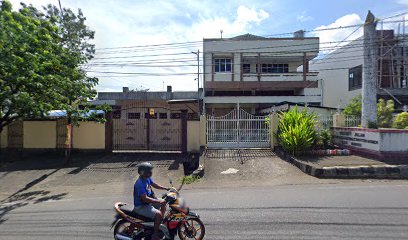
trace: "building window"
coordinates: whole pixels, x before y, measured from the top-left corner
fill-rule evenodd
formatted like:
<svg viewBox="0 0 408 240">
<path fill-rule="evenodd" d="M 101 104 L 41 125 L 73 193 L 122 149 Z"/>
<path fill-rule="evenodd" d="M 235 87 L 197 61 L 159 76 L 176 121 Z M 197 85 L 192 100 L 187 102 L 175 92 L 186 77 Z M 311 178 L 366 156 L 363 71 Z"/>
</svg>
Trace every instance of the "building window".
<svg viewBox="0 0 408 240">
<path fill-rule="evenodd" d="M 243 64 L 243 73 L 250 73 L 250 64 Z"/>
<path fill-rule="evenodd" d="M 130 119 L 140 119 L 141 115 L 140 113 L 129 112 L 127 116 L 129 120 Z"/>
<path fill-rule="evenodd" d="M 362 65 L 359 65 L 359 66 L 349 69 L 349 91 L 357 89 L 360 89 L 362 86 Z"/>
<path fill-rule="evenodd" d="M 232 62 L 231 58 L 218 58 L 214 59 L 214 64 L 215 72 L 221 73 L 226 72 L 231 72 L 232 66 Z"/>
<path fill-rule="evenodd" d="M 167 113 L 159 113 L 159 119 L 167 119 Z"/>
<path fill-rule="evenodd" d="M 179 113 L 171 113 L 170 116 L 171 119 L 181 119 L 181 114 Z"/>
<path fill-rule="evenodd" d="M 401 88 L 407 88 L 407 80 L 406 79 L 402 79 L 401 82 Z"/>
<path fill-rule="evenodd" d="M 113 119 L 120 119 L 121 117 L 121 106 L 113 105 L 115 106 L 112 106 Z"/>
<path fill-rule="evenodd" d="M 289 72 L 289 68 L 288 64 L 262 64 L 261 67 L 261 72 L 264 73 L 287 73 Z"/>
<path fill-rule="evenodd" d="M 152 119 L 157 119 L 157 113 L 154 113 L 154 115 L 150 115 L 150 113 L 145 113 L 145 119 L 149 119 L 147 118 Z"/>
</svg>

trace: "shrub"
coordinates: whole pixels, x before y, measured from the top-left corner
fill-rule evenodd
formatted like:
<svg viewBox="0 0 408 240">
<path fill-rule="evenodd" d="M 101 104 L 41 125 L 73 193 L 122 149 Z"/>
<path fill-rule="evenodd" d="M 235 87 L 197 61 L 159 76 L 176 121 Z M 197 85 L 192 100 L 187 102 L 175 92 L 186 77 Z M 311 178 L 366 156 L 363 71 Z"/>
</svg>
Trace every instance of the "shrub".
<svg viewBox="0 0 408 240">
<path fill-rule="evenodd" d="M 315 143 L 317 139 L 317 135 L 316 126 L 317 125 L 316 116 L 314 113 L 308 113 L 305 107 L 302 111 L 298 111 L 297 105 L 296 107 L 292 109 L 287 112 L 279 114 L 280 119 L 279 121 L 277 138 L 283 149 L 288 152 L 294 155 L 298 155 L 311 148 L 311 146 Z"/>
<path fill-rule="evenodd" d="M 321 146 L 322 148 L 326 149 L 333 144 L 332 141 L 332 135 L 330 131 L 331 130 L 326 129 L 322 129 L 324 130 L 321 130 L 317 137 L 317 146 Z"/>
<path fill-rule="evenodd" d="M 346 115 L 357 116 L 361 116 L 362 102 L 362 97 L 360 94 L 359 96 L 352 98 L 344 109 L 344 114 Z"/>
<path fill-rule="evenodd" d="M 403 112 L 396 115 L 396 116 L 393 123 L 392 127 L 399 129 L 407 129 L 408 131 L 408 112 Z"/>
<path fill-rule="evenodd" d="M 392 115 L 394 111 L 394 102 L 393 100 L 389 100 L 385 101 L 384 99 L 379 99 L 378 103 L 377 104 L 377 116 L 378 114 L 377 121 L 377 125 L 378 127 L 387 128 L 391 127 L 392 123 L 392 119 L 393 117 Z"/>
</svg>

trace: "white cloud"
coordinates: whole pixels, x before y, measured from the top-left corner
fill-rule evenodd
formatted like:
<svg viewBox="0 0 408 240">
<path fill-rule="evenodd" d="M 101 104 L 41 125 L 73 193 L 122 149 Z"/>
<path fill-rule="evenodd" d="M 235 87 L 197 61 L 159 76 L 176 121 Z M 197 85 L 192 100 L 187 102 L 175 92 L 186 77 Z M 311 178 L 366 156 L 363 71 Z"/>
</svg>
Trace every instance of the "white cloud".
<svg viewBox="0 0 408 240">
<path fill-rule="evenodd" d="M 96 32 L 95 37 L 96 48 L 131 46 L 180 42 L 200 41 L 204 38 L 219 37 L 222 28 L 225 38 L 249 32 L 269 17 L 269 13 L 262 9 L 253 7 L 249 7 L 231 2 L 228 9 L 219 9 L 214 2 L 194 1 L 167 1 L 163 0 L 153 1 L 136 1 L 128 0 L 119 2 L 111 0 L 102 2 L 95 0 L 84 1 L 76 0 L 62 0 L 62 5 L 74 10 L 81 8 L 86 16 L 89 27 Z M 107 77 L 99 77 L 100 83 L 97 90 L 110 90 L 115 89 L 119 92 L 124 85 L 133 88 L 140 88 L 141 85 L 152 90 L 162 90 L 163 85 L 172 85 L 174 90 L 195 90 L 197 85 L 194 79 L 195 75 L 157 77 L 142 75 L 135 75 L 131 77 L 120 77 L 116 74 L 105 74 L 95 73 L 96 76 L 109 76 Z M 153 54 L 168 54 L 184 52 L 188 53 L 202 47 L 200 43 L 183 48 L 139 51 L 128 51 L 128 53 L 105 54 L 101 51 L 97 52 L 96 58 L 109 58 L 94 61 L 113 63 L 120 61 L 139 61 L 187 58 L 192 60 L 185 64 L 195 64 L 195 54 L 136 58 L 113 58 L 120 56 L 148 55 Z M 177 67 L 168 68 L 154 67 L 131 67 L 95 66 L 88 68 L 91 70 L 105 72 L 174 73 L 192 73 L 196 72 L 196 67 L 174 63 Z M 38 7 L 49 3 L 58 4 L 56 0 L 25 0 L 24 3 L 31 3 Z M 18 6 L 20 0 L 12 0 L 14 7 Z"/>
<path fill-rule="evenodd" d="M 408 7 L 408 0 L 396 0 L 396 3 L 404 5 L 407 5 Z"/>
<path fill-rule="evenodd" d="M 299 22 L 303 23 L 308 21 L 312 21 L 314 18 L 311 16 L 307 15 L 306 11 L 303 11 L 301 14 L 296 17 L 296 20 Z"/>
<path fill-rule="evenodd" d="M 186 38 L 195 39 L 209 38 L 220 37 L 220 30 L 223 30 L 223 37 L 229 37 L 244 33 L 251 30 L 252 26 L 258 25 L 263 21 L 269 17 L 269 15 L 266 11 L 262 10 L 258 10 L 247 8 L 246 6 L 240 5 L 237 9 L 235 19 L 231 19 L 227 17 L 223 16 L 216 16 L 209 18 L 205 17 L 201 17 L 201 19 L 193 24 L 191 28 L 187 30 Z"/>
<path fill-rule="evenodd" d="M 321 53 L 327 53 L 333 51 L 338 48 L 347 44 L 351 40 L 353 40 L 361 36 L 363 32 L 363 27 L 358 28 L 358 27 L 352 28 L 343 28 L 332 30 L 320 31 L 316 31 L 314 34 L 320 38 L 320 43 Z M 323 25 L 316 28 L 313 30 L 318 30 L 342 27 L 346 26 L 362 24 L 363 21 L 358 14 L 352 13 L 354 14 L 349 14 L 341 17 L 332 23 L 327 25 Z M 345 40 L 343 39 L 347 38 L 347 40 L 341 43 L 338 42 Z"/>
</svg>

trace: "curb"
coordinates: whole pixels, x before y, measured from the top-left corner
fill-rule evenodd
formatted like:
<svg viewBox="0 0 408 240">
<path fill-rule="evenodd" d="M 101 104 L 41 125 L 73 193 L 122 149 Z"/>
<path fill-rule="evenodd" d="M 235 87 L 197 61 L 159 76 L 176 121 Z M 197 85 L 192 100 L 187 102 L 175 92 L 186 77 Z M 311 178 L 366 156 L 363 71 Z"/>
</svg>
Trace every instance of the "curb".
<svg viewBox="0 0 408 240">
<path fill-rule="evenodd" d="M 282 149 L 276 148 L 275 153 L 282 159 L 286 161 L 299 168 L 303 172 L 310 175 L 318 178 L 355 179 L 367 178 L 384 179 L 408 179 L 408 165 L 372 165 L 350 166 L 316 167 L 299 160 L 287 153 Z"/>
</svg>

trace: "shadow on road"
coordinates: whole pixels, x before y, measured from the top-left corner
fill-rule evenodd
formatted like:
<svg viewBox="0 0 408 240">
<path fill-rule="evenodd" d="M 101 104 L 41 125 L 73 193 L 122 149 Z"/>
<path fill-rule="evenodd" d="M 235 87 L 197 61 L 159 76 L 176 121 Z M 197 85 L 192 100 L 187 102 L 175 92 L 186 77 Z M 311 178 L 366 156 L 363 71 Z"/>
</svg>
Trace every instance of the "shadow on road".
<svg viewBox="0 0 408 240">
<path fill-rule="evenodd" d="M 47 174 L 42 175 L 42 176 L 28 183 L 22 188 L 17 191 L 4 199 L 0 201 L 0 225 L 6 221 L 5 216 L 10 212 L 14 210 L 25 206 L 31 203 L 35 204 L 51 200 L 59 200 L 63 198 L 67 195 L 67 193 L 51 194 L 51 192 L 43 190 L 33 191 L 28 192 L 26 191 L 43 181 L 61 169 L 56 169 L 51 172 Z"/>
<path fill-rule="evenodd" d="M 170 170 L 177 170 L 180 166 L 182 164 L 190 159 L 190 156 L 186 154 L 176 153 L 151 153 L 147 152 L 111 153 L 110 154 L 104 153 L 73 153 L 71 162 L 67 165 L 63 154 L 56 152 L 49 152 L 45 153 L 34 154 L 20 159 L 21 160 L 9 159 L 3 155 L 0 164 L 0 172 L 18 171 L 25 170 L 42 170 L 51 169 L 74 168 L 69 174 L 77 174 L 86 169 L 92 168 L 93 171 L 103 171 L 127 169 L 135 168 L 139 162 L 148 161 L 154 163 L 159 167 L 166 167 Z M 165 166 L 163 165 L 163 161 L 166 161 Z"/>
</svg>

